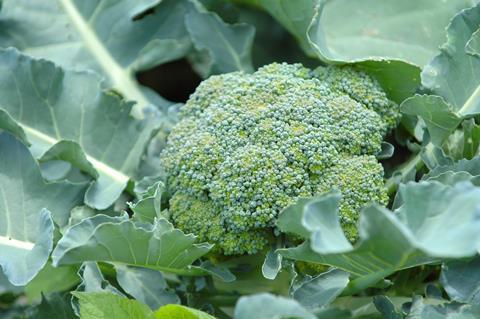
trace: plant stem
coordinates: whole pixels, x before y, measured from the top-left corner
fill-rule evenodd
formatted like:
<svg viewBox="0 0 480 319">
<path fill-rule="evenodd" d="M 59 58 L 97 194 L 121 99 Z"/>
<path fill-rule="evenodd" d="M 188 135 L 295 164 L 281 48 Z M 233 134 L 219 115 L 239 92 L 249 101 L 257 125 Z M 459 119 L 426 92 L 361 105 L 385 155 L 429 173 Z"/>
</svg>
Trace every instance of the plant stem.
<svg viewBox="0 0 480 319">
<path fill-rule="evenodd" d="M 386 181 L 385 186 L 387 189 L 388 196 L 394 194 L 398 187 L 398 185 L 404 178 L 406 176 L 411 173 L 413 169 L 417 170 L 421 169 L 425 165 L 421 156 L 421 151 L 414 155 L 406 162 Z M 430 142 L 425 146 L 424 151 L 427 155 L 432 153 L 434 149 L 434 145 Z"/>
</svg>

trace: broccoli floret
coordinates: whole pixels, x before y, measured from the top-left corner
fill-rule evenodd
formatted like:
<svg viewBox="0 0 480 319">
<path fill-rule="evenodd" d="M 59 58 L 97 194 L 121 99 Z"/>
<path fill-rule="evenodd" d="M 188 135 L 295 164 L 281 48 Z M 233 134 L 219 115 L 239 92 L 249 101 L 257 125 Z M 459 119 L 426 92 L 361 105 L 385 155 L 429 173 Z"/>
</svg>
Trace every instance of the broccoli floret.
<svg viewBox="0 0 480 319">
<path fill-rule="evenodd" d="M 211 77 L 200 85 L 180 112 L 181 120 L 173 129 L 165 149 L 161 155 L 161 160 L 168 177 L 168 186 L 173 195 L 170 202 L 171 222 L 184 231 L 196 234 L 199 238 L 216 244 L 217 251 L 226 254 L 254 253 L 264 248 L 271 241 L 276 219 L 280 211 L 300 197 L 308 197 L 333 189 L 339 189 L 343 194 L 340 212 L 343 226 L 352 241 L 356 236 L 355 223 L 361 207 L 370 202 L 386 203 L 387 197 L 383 182 L 383 169 L 373 156 L 381 151 L 381 143 L 385 135 L 395 124 L 399 113 L 397 105 L 388 100 L 378 84 L 366 74 L 350 68 L 327 67 L 312 71 L 299 64 L 274 64 L 263 67 L 251 75 L 238 72 Z"/>
</svg>

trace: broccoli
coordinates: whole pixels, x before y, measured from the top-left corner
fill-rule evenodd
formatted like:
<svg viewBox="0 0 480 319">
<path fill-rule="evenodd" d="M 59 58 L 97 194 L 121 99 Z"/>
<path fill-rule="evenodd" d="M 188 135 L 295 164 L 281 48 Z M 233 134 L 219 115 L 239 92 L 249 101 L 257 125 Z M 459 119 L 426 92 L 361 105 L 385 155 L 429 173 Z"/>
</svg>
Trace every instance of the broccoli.
<svg viewBox="0 0 480 319">
<path fill-rule="evenodd" d="M 183 231 L 196 234 L 202 240 L 215 243 L 217 251 L 226 255 L 237 254 L 253 254 L 265 248 L 274 238 L 275 221 L 280 211 L 300 197 L 308 197 L 337 188 L 343 193 L 340 212 L 342 225 L 351 241 L 358 235 L 355 226 L 360 208 L 370 202 L 387 203 L 387 197 L 383 179 L 383 169 L 374 156 L 380 152 L 382 139 L 395 125 L 399 116 L 398 106 L 389 100 L 378 83 L 366 74 L 351 67 L 320 67 L 313 71 L 298 64 L 275 63 L 263 67 L 253 74 L 237 72 L 214 76 L 202 82 L 180 112 L 180 121 L 172 130 L 166 147 L 161 154 L 161 162 L 168 177 L 167 182 L 171 194 L 170 211 L 172 222 Z"/>
</svg>

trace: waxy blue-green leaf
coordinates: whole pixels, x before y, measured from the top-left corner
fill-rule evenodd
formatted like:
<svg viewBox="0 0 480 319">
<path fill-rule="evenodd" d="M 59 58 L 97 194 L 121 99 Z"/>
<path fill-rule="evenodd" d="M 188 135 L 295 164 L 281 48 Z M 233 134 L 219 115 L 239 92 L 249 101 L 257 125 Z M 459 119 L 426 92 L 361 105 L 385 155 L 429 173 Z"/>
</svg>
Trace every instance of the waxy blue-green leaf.
<svg viewBox="0 0 480 319">
<path fill-rule="evenodd" d="M 126 296 L 122 292 L 109 282 L 104 276 L 99 266 L 96 262 L 84 262 L 77 273 L 77 277 L 82 281 L 73 292 L 97 293 L 100 292 L 104 292 L 114 294 L 120 296 Z M 72 306 L 76 315 L 79 316 L 80 308 L 78 300 L 74 296 L 71 300 Z"/>
<path fill-rule="evenodd" d="M 475 157 L 469 160 L 465 159 L 446 165 L 440 165 L 429 171 L 429 173 L 424 176 L 423 179 L 427 179 L 435 178 L 445 173 L 467 173 L 471 176 L 476 177 L 480 176 L 480 157 Z"/>
<path fill-rule="evenodd" d="M 46 318 L 65 319 L 76 319 L 76 317 L 69 301 L 70 297 L 69 294 L 54 293 L 47 296 L 42 295 L 41 303 L 33 308 L 28 310 L 26 317 L 28 319 L 42 319 Z"/>
<path fill-rule="evenodd" d="M 196 0 L 119 0 L 90 1 L 76 0 L 46 0 L 33 3 L 27 0 L 6 0 L 0 13 L 0 46 L 7 47 L 12 46 L 30 55 L 51 60 L 64 67 L 77 70 L 94 70 L 106 78 L 108 86 L 122 94 L 126 99 L 136 102 L 131 114 L 138 118 L 144 118 L 143 112 L 151 105 L 159 106 L 163 109 L 171 103 L 165 100 L 149 88 L 140 85 L 136 79 L 135 73 L 185 56 L 193 51 L 193 43 L 199 49 L 208 51 L 210 56 L 207 69 L 203 75 L 241 70 L 251 70 L 250 52 L 254 34 L 252 26 L 226 24 L 215 14 L 206 12 L 201 3 Z"/>
<path fill-rule="evenodd" d="M 26 145 L 29 145 L 27 138 L 21 126 L 16 123 L 5 110 L 0 109 L 0 132 L 3 131 L 9 132 L 11 134 L 15 136 Z"/>
<path fill-rule="evenodd" d="M 424 65 L 437 51 L 438 46 L 444 42 L 444 32 L 443 27 L 447 25 L 450 18 L 459 10 L 470 5 L 474 0 L 451 1 L 447 4 L 432 0 L 427 0 L 420 6 L 415 1 L 376 0 L 358 1 L 332 0 L 328 1 L 320 0 L 235 0 L 242 3 L 246 2 L 263 8 L 285 27 L 299 42 L 304 51 L 309 55 L 320 59 L 328 63 L 354 63 L 377 78 L 391 99 L 398 103 L 413 94 L 420 83 L 420 66 Z M 422 27 L 422 32 L 410 31 L 417 26 Z M 397 24 L 401 24 L 401 28 L 396 28 Z M 369 32 L 372 28 L 378 32 Z M 344 23 L 347 16 L 349 23 Z M 422 10 L 426 6 L 428 11 Z"/>
<path fill-rule="evenodd" d="M 474 319 L 480 317 L 480 306 L 476 305 L 463 304 L 459 303 L 450 303 L 446 301 L 437 301 L 432 304 L 431 300 L 426 300 L 419 296 L 414 296 L 407 319 Z"/>
<path fill-rule="evenodd" d="M 249 319 L 254 318 L 258 319 L 287 318 L 312 319 L 316 318 L 313 314 L 301 305 L 295 300 L 279 296 L 276 296 L 266 293 L 241 297 L 236 304 L 234 316 L 235 319 Z"/>
<path fill-rule="evenodd" d="M 222 21 L 219 16 L 213 13 L 205 12 L 198 10 L 191 10 L 185 17 L 186 26 L 190 34 L 195 47 L 199 51 L 206 51 L 209 57 L 207 63 L 203 67 L 197 69 L 202 76 L 206 77 L 211 74 L 218 74 L 236 71 L 253 72 L 253 68 L 251 58 L 251 51 L 255 30 L 252 26 L 245 24 L 241 24 L 229 25 Z"/>
<path fill-rule="evenodd" d="M 313 278 L 307 278 L 297 285 L 291 293 L 292 297 L 305 307 L 309 309 L 314 309 L 323 307 L 331 303 L 334 299 L 340 295 L 342 291 L 346 288 L 349 282 L 349 273 L 336 269 L 332 269 Z"/>
<path fill-rule="evenodd" d="M 166 190 L 165 184 L 161 181 L 157 181 L 139 193 L 140 185 L 135 185 L 135 191 L 139 200 L 135 203 L 130 203 L 128 204 L 130 208 L 134 213 L 133 220 L 140 221 L 152 223 L 154 222 L 155 218 L 162 218 L 161 211 L 162 198 Z"/>
<path fill-rule="evenodd" d="M 478 26 L 480 22 L 480 5 L 462 11 L 454 17 L 447 29 L 447 42 L 441 47 L 441 51 L 424 69 L 422 73 L 422 84 L 436 96 L 418 95 L 406 100 L 402 105 L 402 110 L 407 114 L 420 116 L 425 121 L 434 145 L 441 146 L 444 142 L 463 120 L 476 114 L 480 113 L 480 80 L 477 75 L 480 64 L 480 56 L 475 51 L 475 40 L 478 36 Z"/>
<path fill-rule="evenodd" d="M 386 209 L 374 205 L 366 208 L 361 213 L 359 225 L 359 242 L 347 251 L 342 243 L 337 244 L 332 238 L 328 252 L 322 253 L 323 245 L 319 245 L 314 241 L 308 240 L 296 248 L 280 249 L 280 253 L 287 258 L 330 265 L 349 272 L 353 275 L 351 287 L 362 288 L 373 284 L 395 271 L 420 265 L 437 262 L 443 258 L 460 258 L 474 255 L 480 246 L 480 235 L 477 230 L 480 225 L 480 205 L 478 201 L 480 190 L 469 182 L 460 183 L 453 186 L 445 185 L 435 182 L 423 182 L 401 185 L 396 203 L 400 207 L 393 213 Z M 332 232 L 330 223 L 317 223 L 314 230 L 328 234 Z M 324 201 L 328 201 L 328 197 L 320 196 L 318 207 L 325 207 Z M 295 212 L 292 216 L 292 225 L 296 219 L 305 217 Z M 325 210 L 319 209 L 310 214 L 324 214 Z M 282 231 L 291 232 L 291 229 L 279 226 Z M 455 216 L 455 224 L 450 223 L 452 216 Z M 341 237 L 344 233 L 337 233 L 334 238 Z M 289 211 L 285 210 L 282 215 Z M 304 210 L 303 215 L 308 212 Z"/>
<path fill-rule="evenodd" d="M 390 301 L 390 299 L 385 296 L 376 296 L 373 298 L 373 302 L 378 311 L 381 313 L 384 319 L 403 319 L 403 315 L 396 310 L 398 309 L 395 309 L 395 305 Z"/>
<path fill-rule="evenodd" d="M 95 292 L 106 292 L 122 296 L 124 296 L 124 294 L 118 290 L 118 289 L 105 279 L 97 263 L 93 262 L 84 262 L 80 268 L 77 274 L 80 279 L 81 277 L 81 282 L 75 291 L 82 292 L 90 293 Z"/>
<path fill-rule="evenodd" d="M 422 84 L 429 89 L 435 94 L 444 98 L 451 108 L 458 116 L 463 117 L 480 113 L 480 80 L 477 73 L 480 66 L 480 56 L 467 51 L 467 45 L 473 34 L 477 31 L 480 20 L 480 4 L 474 7 L 460 12 L 451 22 L 447 29 L 447 41 L 441 48 L 441 53 L 434 58 L 424 69 L 422 73 Z"/>
<path fill-rule="evenodd" d="M 369 0 L 359 1 L 337 0 L 321 1 L 308 31 L 308 36 L 311 44 L 324 61 L 333 62 L 355 62 L 369 60 L 399 60 L 421 67 L 428 63 L 438 52 L 438 48 L 445 40 L 444 30 L 452 17 L 461 10 L 473 5 L 478 1 L 472 0 L 449 1 L 425 0 L 420 1 L 412 0 L 401 1 L 391 0 Z M 346 24 L 345 17 L 349 17 Z"/>
<path fill-rule="evenodd" d="M 17 140 L 11 134 L 5 132 L 0 134 L 0 196 L 0 248 L 0 265 L 8 279 L 15 285 L 25 285 L 41 270 L 46 263 L 53 244 L 54 221 L 60 225 L 66 224 L 71 209 L 80 203 L 85 189 L 85 185 L 76 185 L 65 182 L 48 184 L 43 180 L 38 166 L 27 147 Z"/>
<path fill-rule="evenodd" d="M 480 297 L 478 293 L 480 289 L 480 273 L 478 270 L 480 267 L 480 257 L 476 257 L 469 260 L 461 260 L 449 261 L 443 264 L 440 280 L 445 290 L 451 299 L 455 301 L 470 304 L 480 305 Z"/>
<path fill-rule="evenodd" d="M 86 172 L 98 177 L 91 185 L 85 195 L 85 204 L 98 209 L 104 209 L 110 206 L 120 195 L 130 178 L 134 176 L 146 146 L 159 124 L 153 117 L 143 121 L 134 120 L 130 115 L 132 105 L 121 100 L 118 96 L 102 91 L 97 77 L 91 73 L 66 71 L 45 60 L 36 60 L 24 55 L 13 49 L 0 51 L 0 108 L 8 112 L 10 116 L 22 128 L 31 144 L 31 153 L 40 158 L 66 160 Z"/>
<path fill-rule="evenodd" d="M 416 95 L 404 101 L 401 105 L 401 110 L 404 114 L 419 116 L 423 119 L 427 127 L 433 144 L 440 147 L 447 138 L 448 138 L 461 122 L 462 120 L 461 116 L 455 113 L 452 109 L 450 105 L 448 105 L 444 99 L 438 96 L 428 95 Z"/>
<path fill-rule="evenodd" d="M 25 286 L 25 293 L 27 298 L 32 302 L 40 300 L 42 294 L 50 294 L 50 293 L 67 291 L 77 285 L 80 281 L 79 277 L 77 276 L 78 266 L 72 266 L 52 267 L 51 262 L 47 262 L 43 269 L 36 275 L 34 279 Z"/>
<path fill-rule="evenodd" d="M 184 1 L 170 0 L 161 1 L 155 9 L 155 14 L 146 16 L 139 20 L 134 20 L 142 11 L 153 7 L 156 3 L 149 0 L 120 0 L 93 1 L 71 0 L 49 0 L 32 2 L 27 0 L 5 0 L 0 15 L 0 45 L 4 47 L 13 46 L 30 55 L 49 59 L 62 66 L 79 70 L 93 69 L 106 77 L 110 86 L 117 90 L 128 99 L 139 103 L 134 113 L 140 117 L 142 109 L 151 104 L 159 105 L 166 102 L 152 91 L 139 85 L 135 78 L 135 72 L 184 56 L 191 49 L 191 43 L 184 24 L 184 17 L 190 4 Z"/>
<path fill-rule="evenodd" d="M 104 215 L 97 215 L 86 219 L 68 229 L 58 243 L 52 255 L 53 265 L 72 264 L 88 261 L 100 261 L 124 264 L 180 273 L 194 261 L 208 252 L 213 246 L 205 243 L 196 244 L 194 235 L 186 235 L 164 219 L 159 219 L 153 224 L 136 223 L 125 217 L 111 217 Z"/>
<path fill-rule="evenodd" d="M 262 265 L 262 273 L 265 278 L 272 280 L 274 280 L 280 271 L 282 267 L 282 256 L 279 254 L 274 250 L 269 250 L 271 251 L 268 251 L 265 257 L 264 263 Z"/>
<path fill-rule="evenodd" d="M 122 265 L 115 265 L 116 277 L 119 284 L 125 292 L 134 297 L 134 298 L 147 305 L 153 310 L 155 310 L 167 304 L 176 304 L 180 303 L 180 299 L 174 292 L 170 290 L 161 272 L 156 270 Z"/>
</svg>

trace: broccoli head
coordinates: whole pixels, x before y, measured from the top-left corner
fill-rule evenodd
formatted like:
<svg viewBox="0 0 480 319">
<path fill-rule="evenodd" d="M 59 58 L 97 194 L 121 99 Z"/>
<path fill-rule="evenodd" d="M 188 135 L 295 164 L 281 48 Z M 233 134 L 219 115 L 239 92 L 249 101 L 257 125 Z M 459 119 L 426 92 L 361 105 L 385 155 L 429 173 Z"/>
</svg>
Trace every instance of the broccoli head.
<svg viewBox="0 0 480 319">
<path fill-rule="evenodd" d="M 217 251 L 226 254 L 254 253 L 264 248 L 273 238 L 275 222 L 280 211 L 300 197 L 308 197 L 338 188 L 343 194 L 340 211 L 342 224 L 348 236 L 353 240 L 356 236 L 355 226 L 360 208 L 370 202 L 386 203 L 387 197 L 383 182 L 383 169 L 374 156 L 381 151 L 381 143 L 385 135 L 396 123 L 399 115 L 398 106 L 389 100 L 377 82 L 366 74 L 349 67 L 322 67 L 312 71 L 299 64 L 280 64 L 275 63 L 263 67 L 253 74 L 236 72 L 212 77 L 202 82 L 180 112 L 180 121 L 173 129 L 161 157 L 162 164 L 168 176 L 167 183 L 172 194 L 170 209 L 172 222 L 183 231 L 196 234 L 199 238 L 216 244 Z"/>
</svg>

